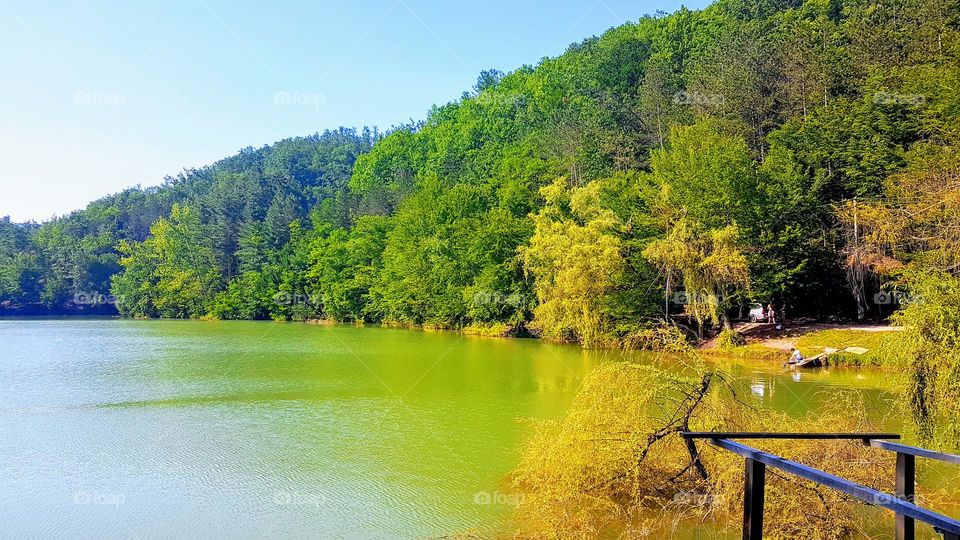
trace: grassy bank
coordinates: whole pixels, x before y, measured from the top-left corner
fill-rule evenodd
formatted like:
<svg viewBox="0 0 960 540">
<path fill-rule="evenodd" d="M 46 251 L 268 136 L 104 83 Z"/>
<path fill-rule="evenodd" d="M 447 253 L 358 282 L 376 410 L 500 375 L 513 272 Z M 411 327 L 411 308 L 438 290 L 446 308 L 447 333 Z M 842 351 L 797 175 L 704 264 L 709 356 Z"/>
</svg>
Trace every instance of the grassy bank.
<svg viewBox="0 0 960 540">
<path fill-rule="evenodd" d="M 893 342 L 898 333 L 893 329 L 863 329 L 859 327 L 837 328 L 825 328 L 816 326 L 785 331 L 775 336 L 758 339 L 749 339 L 745 345 L 740 346 L 716 347 L 702 350 L 704 354 L 712 357 L 719 356 L 766 362 L 785 362 L 789 357 L 791 347 L 797 347 L 806 358 L 830 350 L 829 359 L 832 365 L 853 366 L 869 366 L 884 367 L 901 365 L 894 352 Z"/>
</svg>

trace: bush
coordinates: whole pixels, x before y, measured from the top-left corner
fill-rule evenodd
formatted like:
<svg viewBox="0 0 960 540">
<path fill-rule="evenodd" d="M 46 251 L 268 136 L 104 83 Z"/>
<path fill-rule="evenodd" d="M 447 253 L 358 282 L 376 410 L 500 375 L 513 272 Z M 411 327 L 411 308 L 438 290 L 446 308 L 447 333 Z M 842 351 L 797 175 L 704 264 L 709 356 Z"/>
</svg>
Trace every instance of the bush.
<svg viewBox="0 0 960 540">
<path fill-rule="evenodd" d="M 690 345 L 681 329 L 674 325 L 662 323 L 658 323 L 639 327 L 628 332 L 621 338 L 620 343 L 621 348 L 627 350 L 638 350 L 682 352 L 690 349 Z"/>
<path fill-rule="evenodd" d="M 717 338 L 717 345 L 719 348 L 728 349 L 742 346 L 746 344 L 745 338 L 733 329 L 728 329 L 724 328 Z"/>
</svg>

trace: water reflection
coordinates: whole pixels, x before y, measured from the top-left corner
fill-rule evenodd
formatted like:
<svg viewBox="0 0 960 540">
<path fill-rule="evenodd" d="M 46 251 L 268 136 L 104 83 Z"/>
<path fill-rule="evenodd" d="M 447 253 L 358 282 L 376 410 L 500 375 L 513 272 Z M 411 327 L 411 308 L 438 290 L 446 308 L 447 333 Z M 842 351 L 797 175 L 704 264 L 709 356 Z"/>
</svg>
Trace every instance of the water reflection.
<svg viewBox="0 0 960 540">
<path fill-rule="evenodd" d="M 535 341 L 469 338 L 455 333 L 244 322 L 168 321 L 60 321 L 0 321 L 0 342 L 5 346 L 0 372 L 0 517 L 9 536 L 61 536 L 64 531 L 86 531 L 91 537 L 136 536 L 319 536 L 404 538 L 443 535 L 471 529 L 490 532 L 513 511 L 502 477 L 513 467 L 529 426 L 524 420 L 562 416 L 588 371 L 604 361 L 649 363 L 690 376 L 694 368 L 682 359 L 639 353 L 589 351 Z M 840 370 L 785 373 L 772 364 L 722 363 L 737 392 L 755 394 L 765 406 L 794 415 L 808 414 L 842 388 L 856 387 L 876 398 L 878 415 L 885 414 L 883 377 Z M 74 503 L 76 494 L 107 494 L 124 503 L 120 508 Z"/>
</svg>

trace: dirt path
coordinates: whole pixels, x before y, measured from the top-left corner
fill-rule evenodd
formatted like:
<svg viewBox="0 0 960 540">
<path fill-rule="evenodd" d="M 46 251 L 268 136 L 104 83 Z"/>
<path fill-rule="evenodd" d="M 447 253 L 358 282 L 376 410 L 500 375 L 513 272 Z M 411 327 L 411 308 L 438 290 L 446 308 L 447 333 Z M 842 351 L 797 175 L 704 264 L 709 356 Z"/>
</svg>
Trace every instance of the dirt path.
<svg viewBox="0 0 960 540">
<path fill-rule="evenodd" d="M 808 333 L 826 330 L 839 329 L 868 332 L 893 332 L 902 330 L 902 327 L 876 324 L 860 325 L 853 325 L 818 323 L 796 323 L 785 326 L 778 330 L 775 324 L 763 323 L 744 322 L 735 324 L 734 329 L 750 343 L 759 343 L 772 349 L 788 351 L 795 346 L 794 338 Z M 717 346 L 716 337 L 702 343 L 700 349 L 711 349 Z"/>
</svg>

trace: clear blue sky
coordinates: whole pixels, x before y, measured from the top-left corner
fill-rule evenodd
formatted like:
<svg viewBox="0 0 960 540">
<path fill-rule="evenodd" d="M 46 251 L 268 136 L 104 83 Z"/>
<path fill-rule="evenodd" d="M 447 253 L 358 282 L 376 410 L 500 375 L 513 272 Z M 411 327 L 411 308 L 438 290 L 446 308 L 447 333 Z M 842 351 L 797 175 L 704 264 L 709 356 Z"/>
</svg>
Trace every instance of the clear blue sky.
<svg viewBox="0 0 960 540">
<path fill-rule="evenodd" d="M 162 2 L 127 2 L 0 0 L 0 191 L 0 216 L 9 215 L 16 221 L 41 220 L 85 206 L 89 201 L 133 185 L 154 185 L 183 168 L 210 163 L 244 148 L 339 126 L 389 126 L 423 116 L 432 104 L 447 102 L 471 87 L 481 69 L 496 68 L 506 71 L 561 53 L 569 44 L 657 10 L 673 11 L 681 5 L 677 0 L 561 0 L 462 2 L 391 0 L 304 2 L 234 2 L 215 0 L 174 0 Z M 685 4 L 695 9 L 707 3 L 702 0 Z"/>
</svg>

